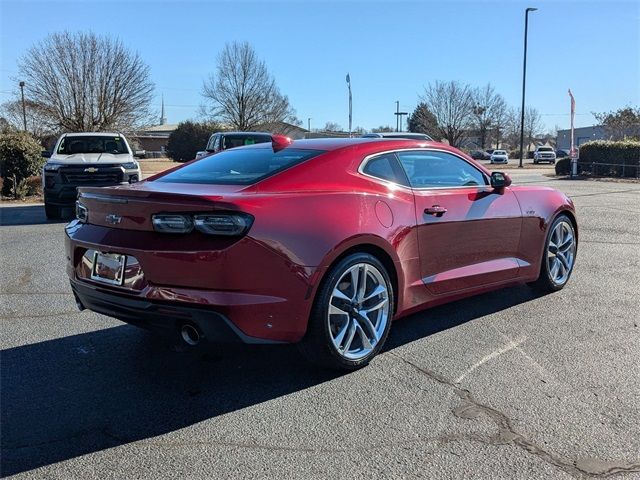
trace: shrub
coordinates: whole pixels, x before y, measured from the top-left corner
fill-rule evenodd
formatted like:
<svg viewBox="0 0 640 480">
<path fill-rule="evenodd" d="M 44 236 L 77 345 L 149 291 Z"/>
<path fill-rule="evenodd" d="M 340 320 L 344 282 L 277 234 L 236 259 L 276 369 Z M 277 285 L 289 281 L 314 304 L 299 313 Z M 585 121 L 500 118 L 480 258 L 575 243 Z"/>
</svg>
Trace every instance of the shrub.
<svg viewBox="0 0 640 480">
<path fill-rule="evenodd" d="M 598 140 L 585 143 L 580 146 L 579 170 L 583 173 L 602 176 L 627 177 L 640 177 L 640 141 L 634 140 L 608 141 Z"/>
<path fill-rule="evenodd" d="M 39 175 L 41 169 L 45 162 L 45 159 L 41 157 L 41 146 L 31 135 L 21 132 L 4 134 L 0 135 L 0 175 L 3 179 L 2 190 L 2 194 L 8 196 L 12 195 L 17 196 L 27 187 L 16 188 L 26 181 L 28 177 Z"/>
<path fill-rule="evenodd" d="M 559 159 L 556 161 L 555 168 L 556 175 L 569 175 L 571 166 L 570 164 L 572 160 L 568 157 L 564 157 L 564 158 Z"/>
<path fill-rule="evenodd" d="M 171 159 L 178 162 L 186 162 L 194 159 L 197 152 L 204 149 L 211 134 L 220 130 L 218 125 L 210 123 L 202 123 L 187 121 L 179 124 L 169 137 L 167 145 L 168 154 Z"/>
</svg>

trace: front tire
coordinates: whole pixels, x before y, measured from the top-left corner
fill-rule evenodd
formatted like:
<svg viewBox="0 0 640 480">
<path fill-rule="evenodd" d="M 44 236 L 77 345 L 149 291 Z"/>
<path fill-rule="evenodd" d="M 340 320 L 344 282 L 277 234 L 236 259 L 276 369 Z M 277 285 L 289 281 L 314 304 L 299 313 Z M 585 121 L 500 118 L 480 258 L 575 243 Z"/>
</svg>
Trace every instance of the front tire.
<svg viewBox="0 0 640 480">
<path fill-rule="evenodd" d="M 305 358 L 314 364 L 331 369 L 354 370 L 365 366 L 381 349 L 388 335 L 394 312 L 394 290 L 387 271 L 382 263 L 375 257 L 366 253 L 355 253 L 344 258 L 328 272 L 317 293 L 305 337 L 297 346 Z"/>
<path fill-rule="evenodd" d="M 539 276 L 537 280 L 529 285 L 540 292 L 547 293 L 557 291 L 563 288 L 569 280 L 575 264 L 575 259 L 577 251 L 577 239 L 573 225 L 568 216 L 564 214 L 560 214 L 552 223 L 547 234 Z"/>
</svg>

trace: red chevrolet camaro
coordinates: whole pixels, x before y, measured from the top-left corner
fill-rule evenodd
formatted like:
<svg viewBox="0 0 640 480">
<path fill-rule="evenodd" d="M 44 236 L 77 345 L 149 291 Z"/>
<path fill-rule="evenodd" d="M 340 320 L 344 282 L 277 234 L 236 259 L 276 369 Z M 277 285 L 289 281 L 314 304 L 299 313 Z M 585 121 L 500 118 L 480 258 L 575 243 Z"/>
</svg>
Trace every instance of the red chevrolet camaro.
<svg viewBox="0 0 640 480">
<path fill-rule="evenodd" d="M 368 363 L 382 348 L 393 320 L 425 308 L 505 286 L 524 283 L 552 292 L 566 285 L 574 265 L 578 237 L 573 202 L 559 191 L 539 186 L 512 186 L 508 174 L 490 172 L 462 152 L 439 143 L 411 140 L 359 139 L 330 139 L 291 141 L 278 136 L 270 143 L 232 149 L 178 167 L 132 185 L 79 189 L 76 219 L 66 227 L 67 268 L 77 305 L 152 330 L 166 332 L 193 346 L 201 341 L 240 341 L 248 343 L 298 343 L 303 354 L 315 363 L 333 368 L 354 369 Z"/>
</svg>

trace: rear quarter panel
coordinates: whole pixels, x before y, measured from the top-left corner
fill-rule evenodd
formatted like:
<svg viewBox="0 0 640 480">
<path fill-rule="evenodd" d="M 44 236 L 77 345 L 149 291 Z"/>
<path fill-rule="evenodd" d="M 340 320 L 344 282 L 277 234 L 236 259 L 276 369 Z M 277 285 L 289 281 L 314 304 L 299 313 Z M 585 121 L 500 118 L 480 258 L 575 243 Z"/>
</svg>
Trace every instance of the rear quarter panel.
<svg viewBox="0 0 640 480">
<path fill-rule="evenodd" d="M 574 220 L 576 235 L 578 235 L 578 229 L 574 205 L 570 198 L 560 191 L 548 187 L 530 186 L 517 186 L 511 187 L 519 202 L 523 216 L 522 231 L 520 249 L 523 259 L 528 262 L 529 266 L 522 268 L 519 275 L 527 281 L 535 280 L 539 273 L 547 233 L 552 222 L 560 213 L 565 212 Z"/>
</svg>

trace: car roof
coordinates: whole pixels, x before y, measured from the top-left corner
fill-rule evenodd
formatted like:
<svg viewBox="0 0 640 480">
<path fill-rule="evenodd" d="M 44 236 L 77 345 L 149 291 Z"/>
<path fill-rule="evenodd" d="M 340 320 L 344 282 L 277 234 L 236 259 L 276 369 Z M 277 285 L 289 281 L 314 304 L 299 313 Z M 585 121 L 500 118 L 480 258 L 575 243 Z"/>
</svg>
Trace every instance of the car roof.
<svg viewBox="0 0 640 480">
<path fill-rule="evenodd" d="M 71 136 L 69 135 L 76 136 L 106 136 L 111 137 L 118 136 L 122 137 L 123 135 L 119 133 L 111 132 L 68 132 L 62 135 L 63 136 Z"/>
<path fill-rule="evenodd" d="M 233 132 L 216 132 L 216 133 L 222 134 L 226 136 L 235 135 L 251 135 L 272 136 L 272 134 L 267 132 L 260 132 L 240 131 L 237 131 Z"/>
<path fill-rule="evenodd" d="M 391 150 L 407 148 L 424 148 L 428 147 L 460 153 L 458 150 L 445 144 L 439 142 L 416 139 L 386 138 L 322 138 L 318 139 L 303 139 L 295 140 L 285 148 L 293 148 L 310 150 L 333 151 L 349 148 L 361 148 L 364 150 L 376 150 L 376 146 L 384 146 L 384 150 Z M 271 143 L 261 143 L 237 148 L 271 148 Z"/>
</svg>

